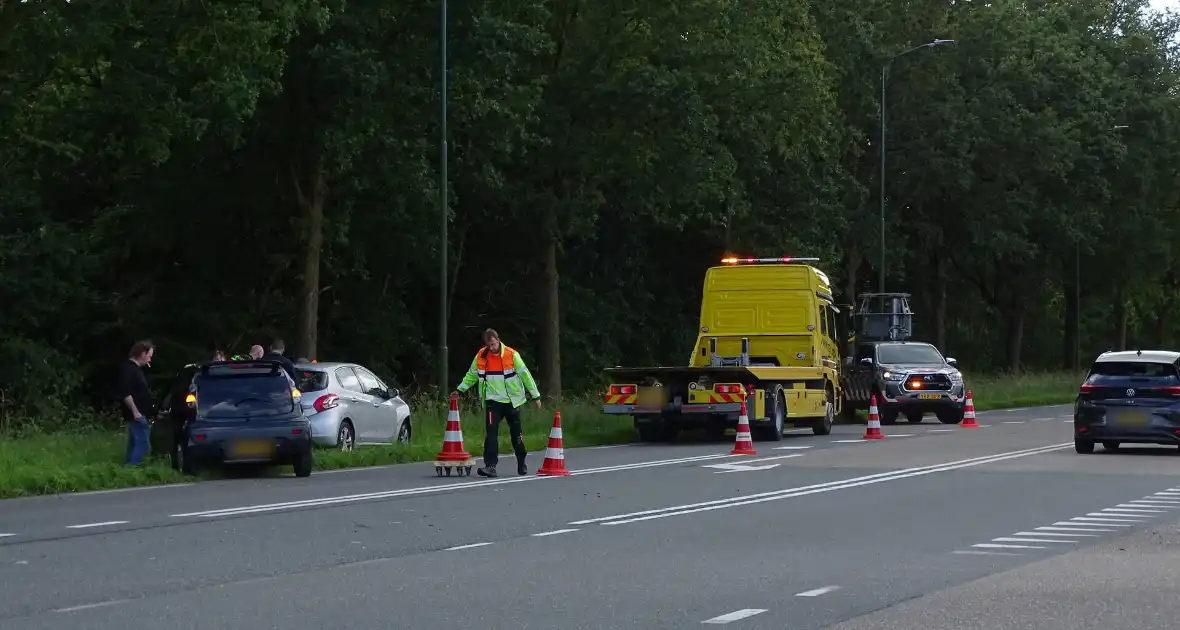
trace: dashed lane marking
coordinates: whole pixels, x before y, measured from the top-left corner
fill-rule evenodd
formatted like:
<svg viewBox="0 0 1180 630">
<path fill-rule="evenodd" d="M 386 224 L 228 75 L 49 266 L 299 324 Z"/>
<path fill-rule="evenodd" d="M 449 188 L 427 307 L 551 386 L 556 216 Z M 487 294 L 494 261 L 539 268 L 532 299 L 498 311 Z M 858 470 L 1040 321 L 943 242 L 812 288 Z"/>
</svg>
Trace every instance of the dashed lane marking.
<svg viewBox="0 0 1180 630">
<path fill-rule="evenodd" d="M 1119 530 L 1104 528 L 1069 527 L 1057 526 L 1036 527 L 1036 530 L 1067 532 L 1114 532 Z"/>
<path fill-rule="evenodd" d="M 816 597 L 839 590 L 840 586 L 832 585 L 802 592 L 795 595 L 797 597 Z"/>
<path fill-rule="evenodd" d="M 121 520 L 117 521 L 111 521 L 80 524 L 67 526 L 67 529 L 83 529 L 127 524 L 130 521 Z"/>
<path fill-rule="evenodd" d="M 849 439 L 845 440 L 834 440 L 830 443 L 860 443 L 867 442 L 867 440 L 861 439 Z"/>
<path fill-rule="evenodd" d="M 0 538 L 4 538 L 16 536 L 16 534 L 12 533 L 0 533 Z"/>
<path fill-rule="evenodd" d="M 1023 554 L 1017 553 L 990 551 L 972 550 L 957 550 L 952 552 L 953 554 L 966 555 L 1004 556 L 1019 556 Z"/>
<path fill-rule="evenodd" d="M 1046 537 L 1051 536 L 1068 538 L 1077 537 L 1098 537 L 1098 534 L 1091 534 L 1076 532 L 1067 533 L 1063 532 L 1035 531 L 1024 531 L 1020 532 L 1016 532 L 1014 536 Z M 1040 530 L 1045 528 L 1036 528 Z"/>
<path fill-rule="evenodd" d="M 1068 540 L 1059 540 L 1043 538 L 1006 537 L 999 537 L 992 539 L 994 542 L 1007 543 L 1075 543 L 1078 541 Z"/>
<path fill-rule="evenodd" d="M 741 609 L 703 621 L 702 624 L 726 624 L 767 612 L 767 609 Z"/>
<path fill-rule="evenodd" d="M 973 545 L 971 546 L 976 548 L 993 549 L 1044 549 L 1047 547 L 1038 546 L 1005 544 L 982 543 Z"/>
<path fill-rule="evenodd" d="M 928 432 L 931 433 L 937 433 L 954 432 L 954 429 L 929 429 Z"/>
<path fill-rule="evenodd" d="M 773 447 L 772 450 L 800 450 L 809 449 L 813 446 L 783 446 L 781 447 Z"/>
<path fill-rule="evenodd" d="M 464 545 L 456 546 L 445 549 L 445 551 L 454 551 L 474 548 L 486 546 L 493 544 L 490 542 L 482 542 L 480 543 L 476 543 Z"/>
<path fill-rule="evenodd" d="M 56 609 L 52 612 L 59 613 L 67 613 L 93 609 L 97 608 L 110 606 L 131 601 L 126 599 L 120 599 L 118 600 L 112 600 L 101 602 L 68 607 Z"/>
<path fill-rule="evenodd" d="M 1026 422 L 1024 421 L 1004 421 L 1001 423 L 1006 424 L 1023 424 Z"/>
<path fill-rule="evenodd" d="M 1087 524 L 1115 527 L 1129 527 L 1141 521 L 1129 521 L 1121 519 L 1102 518 L 1082 517 L 1074 517 L 1069 520 Z"/>
<path fill-rule="evenodd" d="M 531 536 L 536 537 L 543 537 L 557 535 L 579 531 L 578 529 L 574 528 L 570 529 L 563 529 L 551 531 L 532 534 Z"/>
</svg>

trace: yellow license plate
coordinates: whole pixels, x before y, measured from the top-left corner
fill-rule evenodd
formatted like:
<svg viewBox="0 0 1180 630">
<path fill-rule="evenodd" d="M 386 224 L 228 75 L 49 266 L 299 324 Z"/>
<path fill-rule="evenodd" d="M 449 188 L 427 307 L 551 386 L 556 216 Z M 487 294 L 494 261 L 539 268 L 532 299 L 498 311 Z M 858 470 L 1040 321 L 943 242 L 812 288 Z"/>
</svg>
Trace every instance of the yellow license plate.
<svg viewBox="0 0 1180 630">
<path fill-rule="evenodd" d="M 272 444 L 267 440 L 240 440 L 234 443 L 232 450 L 232 456 L 236 458 L 245 458 L 268 457 L 272 454 Z"/>
<path fill-rule="evenodd" d="M 1115 413 L 1115 423 L 1122 426 L 1145 426 L 1150 424 L 1150 414 L 1142 411 L 1120 411 Z"/>
<path fill-rule="evenodd" d="M 943 397 L 942 394 L 932 393 L 923 393 L 918 395 L 918 399 L 940 399 Z"/>
<path fill-rule="evenodd" d="M 661 387 L 649 387 L 645 388 L 640 388 L 637 397 L 637 404 L 642 407 L 663 407 L 666 401 L 665 393 L 665 389 Z"/>
</svg>

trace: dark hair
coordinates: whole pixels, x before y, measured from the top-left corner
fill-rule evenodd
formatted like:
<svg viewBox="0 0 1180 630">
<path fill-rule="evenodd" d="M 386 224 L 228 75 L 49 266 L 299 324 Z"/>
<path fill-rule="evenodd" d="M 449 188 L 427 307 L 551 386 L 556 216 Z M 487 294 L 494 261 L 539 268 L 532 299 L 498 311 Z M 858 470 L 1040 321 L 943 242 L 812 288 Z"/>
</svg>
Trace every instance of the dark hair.
<svg viewBox="0 0 1180 630">
<path fill-rule="evenodd" d="M 279 338 L 276 338 L 271 341 L 269 349 L 272 351 L 280 352 L 285 351 L 285 343 L 283 339 Z"/>
<path fill-rule="evenodd" d="M 487 328 L 483 334 L 483 339 L 485 343 L 487 343 L 494 339 L 499 340 L 500 338 L 498 334 L 495 330 L 491 328 Z"/>
<path fill-rule="evenodd" d="M 131 347 L 128 354 L 128 358 L 134 359 L 135 358 L 142 355 L 155 348 L 155 347 L 152 341 L 148 339 L 144 339 L 135 342 Z"/>
</svg>

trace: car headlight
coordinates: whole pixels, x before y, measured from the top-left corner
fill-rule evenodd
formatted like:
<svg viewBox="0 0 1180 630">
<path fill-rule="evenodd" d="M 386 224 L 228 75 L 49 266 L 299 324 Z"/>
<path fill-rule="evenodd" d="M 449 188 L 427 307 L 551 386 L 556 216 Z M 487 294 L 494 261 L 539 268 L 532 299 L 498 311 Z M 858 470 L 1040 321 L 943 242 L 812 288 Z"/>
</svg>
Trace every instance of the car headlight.
<svg viewBox="0 0 1180 630">
<path fill-rule="evenodd" d="M 885 380 L 895 382 L 900 381 L 904 378 L 904 374 L 897 372 L 893 372 L 888 370 L 884 371 L 882 375 Z"/>
<path fill-rule="evenodd" d="M 950 379 L 953 384 L 959 385 L 963 384 L 963 376 L 961 372 L 956 371 L 949 374 Z"/>
</svg>

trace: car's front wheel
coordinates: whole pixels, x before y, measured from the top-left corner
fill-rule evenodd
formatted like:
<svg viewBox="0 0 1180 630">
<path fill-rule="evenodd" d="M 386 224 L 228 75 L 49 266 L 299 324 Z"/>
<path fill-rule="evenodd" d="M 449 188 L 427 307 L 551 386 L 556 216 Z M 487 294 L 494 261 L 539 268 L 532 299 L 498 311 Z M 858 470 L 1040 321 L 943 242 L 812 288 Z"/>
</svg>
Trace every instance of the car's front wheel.
<svg viewBox="0 0 1180 630">
<path fill-rule="evenodd" d="M 396 439 L 397 443 L 402 444 L 409 444 L 412 436 L 412 427 L 411 420 L 408 416 L 402 423 Z"/>
</svg>

